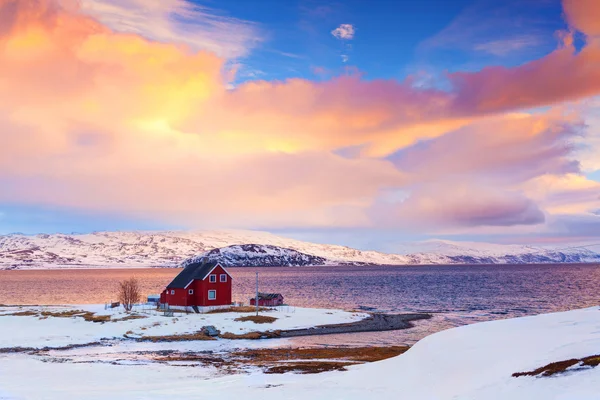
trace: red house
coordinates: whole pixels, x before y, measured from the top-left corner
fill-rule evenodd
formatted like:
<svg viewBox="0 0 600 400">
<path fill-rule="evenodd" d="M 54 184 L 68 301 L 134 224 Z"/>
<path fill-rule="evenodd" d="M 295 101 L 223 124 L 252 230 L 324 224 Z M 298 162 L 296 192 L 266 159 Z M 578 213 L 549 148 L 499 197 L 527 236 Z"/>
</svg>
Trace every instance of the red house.
<svg viewBox="0 0 600 400">
<path fill-rule="evenodd" d="M 275 306 L 282 305 L 284 299 L 282 295 L 278 293 L 258 293 L 258 306 Z M 256 301 L 255 298 L 250 298 L 250 305 L 256 305 Z"/>
<path fill-rule="evenodd" d="M 160 295 L 160 303 L 171 306 L 198 307 L 217 306 L 230 305 L 232 301 L 232 278 L 225 268 L 215 261 L 205 260 L 201 260 L 187 265 L 173 280 Z"/>
</svg>

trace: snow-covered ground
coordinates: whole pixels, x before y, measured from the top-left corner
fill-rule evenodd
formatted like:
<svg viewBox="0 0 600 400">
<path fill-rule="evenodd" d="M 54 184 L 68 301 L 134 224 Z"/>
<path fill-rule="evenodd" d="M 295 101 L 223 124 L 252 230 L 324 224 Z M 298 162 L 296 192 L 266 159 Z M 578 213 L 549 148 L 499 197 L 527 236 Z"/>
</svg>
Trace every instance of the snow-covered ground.
<svg viewBox="0 0 600 400">
<path fill-rule="evenodd" d="M 118 320 L 127 316 L 121 308 L 105 310 L 103 305 L 82 305 L 64 307 L 59 306 L 9 307 L 0 307 L 0 348 L 17 347 L 61 347 L 73 344 L 82 344 L 94 342 L 104 339 L 122 339 L 126 333 L 133 337 L 175 335 L 198 332 L 203 326 L 212 325 L 223 333 L 228 332 L 239 334 L 255 331 L 268 331 L 313 327 L 319 325 L 353 322 L 366 318 L 368 314 L 325 309 L 317 309 L 283 306 L 275 308 L 271 311 L 265 311 L 260 314 L 277 318 L 273 323 L 259 324 L 250 321 L 242 322 L 234 320 L 238 317 L 252 315 L 254 313 L 228 313 L 188 314 L 178 313 L 171 317 L 165 317 L 161 313 L 151 309 L 139 309 L 139 314 L 147 318 L 119 321 Z M 13 316 L 9 315 L 19 312 L 32 311 L 62 312 L 71 310 L 93 311 L 96 315 L 110 315 L 115 322 L 96 323 L 87 321 L 80 317 L 55 317 L 41 318 L 37 316 Z"/>
<path fill-rule="evenodd" d="M 446 399 L 509 400 L 589 400 L 600 399 L 600 368 L 574 371 L 551 377 L 512 377 L 511 373 L 531 370 L 555 361 L 588 356 L 600 353 L 600 309 L 595 308 L 476 324 L 448 330 L 426 337 L 401 356 L 376 363 L 353 366 L 346 372 L 329 372 L 317 375 L 266 375 L 259 372 L 224 376 L 203 380 L 202 368 L 174 367 L 161 364 L 139 365 L 82 364 L 42 362 L 30 356 L 18 354 L 0 356 L 0 399 L 60 399 L 75 398 L 98 399 L 161 399 L 175 397 L 185 399 L 262 399 L 266 397 L 286 399 L 379 399 L 442 400 Z"/>
</svg>

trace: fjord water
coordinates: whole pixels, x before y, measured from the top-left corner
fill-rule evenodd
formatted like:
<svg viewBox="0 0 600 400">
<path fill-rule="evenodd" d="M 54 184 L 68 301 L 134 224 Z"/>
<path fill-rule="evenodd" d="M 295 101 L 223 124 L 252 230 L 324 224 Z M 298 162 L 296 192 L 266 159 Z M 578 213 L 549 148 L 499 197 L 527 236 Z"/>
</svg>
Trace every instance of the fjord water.
<svg viewBox="0 0 600 400">
<path fill-rule="evenodd" d="M 491 266 L 343 267 L 228 268 L 234 279 L 233 299 L 247 303 L 255 289 L 255 272 L 259 272 L 261 291 L 282 293 L 287 303 L 293 306 L 351 309 L 361 306 L 389 312 L 427 312 L 435 314 L 433 320 L 420 322 L 411 330 L 354 335 L 337 335 L 296 339 L 301 344 L 323 344 L 344 342 L 350 344 L 372 343 L 385 344 L 404 342 L 411 343 L 431 333 L 451 327 L 475 322 L 514 317 L 593 306 L 600 304 L 600 265 L 495 265 Z M 178 273 L 179 269 L 88 269 L 84 270 L 32 270 L 0 271 L 0 304 L 67 304 L 104 303 L 114 299 L 118 281 L 134 275 L 141 281 L 144 294 L 158 293 Z"/>
</svg>

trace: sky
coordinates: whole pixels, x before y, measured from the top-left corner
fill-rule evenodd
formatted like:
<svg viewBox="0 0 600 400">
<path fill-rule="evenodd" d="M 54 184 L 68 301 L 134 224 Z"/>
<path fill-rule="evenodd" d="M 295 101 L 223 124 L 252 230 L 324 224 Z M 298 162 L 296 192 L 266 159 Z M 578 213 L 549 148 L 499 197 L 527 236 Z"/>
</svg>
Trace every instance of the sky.
<svg viewBox="0 0 600 400">
<path fill-rule="evenodd" d="M 600 2 L 593 0 L 505 0 L 339 1 L 295 0 L 0 0 L 0 232 L 46 233 L 106 230 L 219 229 L 258 229 L 306 240 L 347 245 L 365 249 L 390 248 L 394 243 L 435 238 L 502 243 L 557 244 L 591 242 L 600 240 Z"/>
</svg>

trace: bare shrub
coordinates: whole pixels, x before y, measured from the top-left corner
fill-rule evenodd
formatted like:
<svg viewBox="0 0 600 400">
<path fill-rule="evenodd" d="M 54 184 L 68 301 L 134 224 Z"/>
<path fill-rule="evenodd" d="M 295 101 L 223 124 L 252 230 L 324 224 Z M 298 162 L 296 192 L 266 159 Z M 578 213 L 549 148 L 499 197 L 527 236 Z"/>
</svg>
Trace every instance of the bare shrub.
<svg viewBox="0 0 600 400">
<path fill-rule="evenodd" d="M 141 298 L 139 281 L 133 277 L 119 283 L 118 298 L 121 304 L 122 304 L 126 311 L 131 311 L 133 305 L 139 302 Z"/>
</svg>

